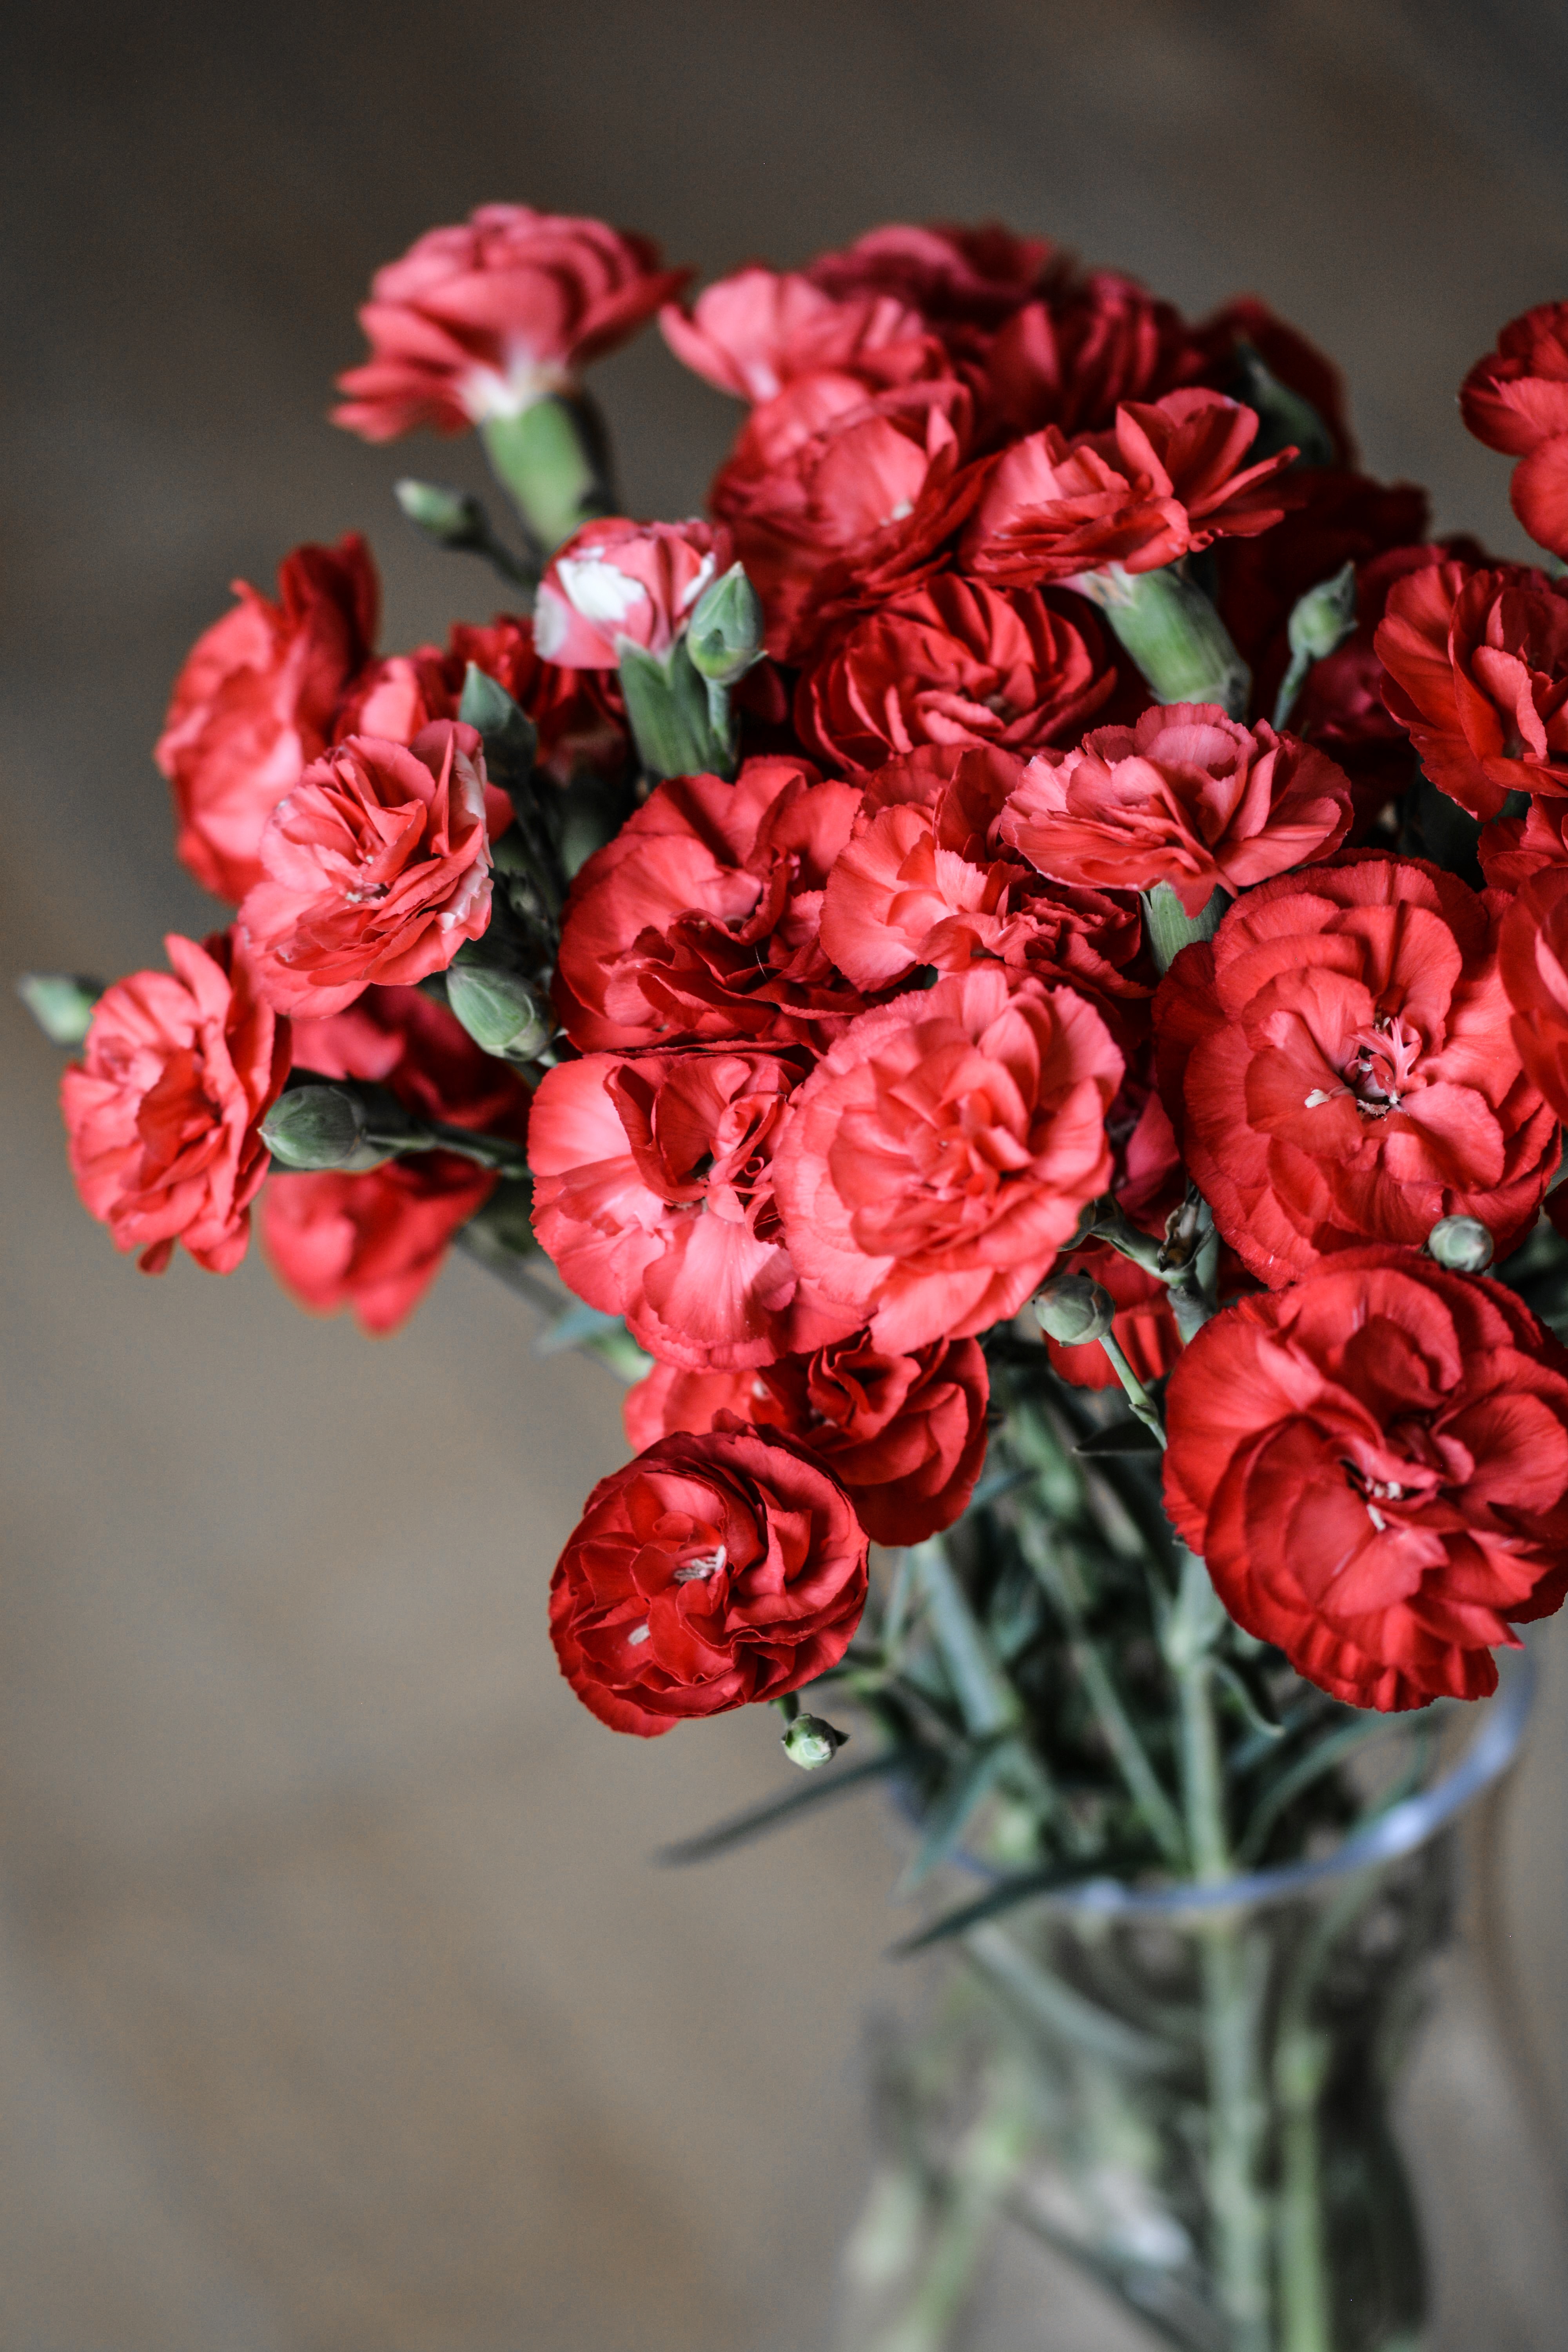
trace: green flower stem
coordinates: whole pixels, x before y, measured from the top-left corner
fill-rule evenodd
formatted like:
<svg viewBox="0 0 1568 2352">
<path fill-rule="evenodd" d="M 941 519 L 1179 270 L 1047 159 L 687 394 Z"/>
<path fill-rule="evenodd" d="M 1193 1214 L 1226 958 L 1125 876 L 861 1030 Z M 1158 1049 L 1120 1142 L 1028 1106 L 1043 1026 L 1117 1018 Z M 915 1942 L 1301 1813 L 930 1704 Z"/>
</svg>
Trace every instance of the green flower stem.
<svg viewBox="0 0 1568 2352">
<path fill-rule="evenodd" d="M 523 1179 L 529 1175 L 527 1158 L 521 1145 L 510 1139 L 489 1136 L 443 1122 L 414 1123 L 393 1138 L 367 1134 L 367 1143 L 383 1144 L 391 1151 L 401 1155 L 441 1149 L 512 1179 Z"/>
<path fill-rule="evenodd" d="M 487 457 L 532 538 L 547 556 L 587 522 L 616 512 L 604 428 L 591 402 L 583 394 L 549 395 L 532 403 L 519 415 L 489 418 L 480 427 Z"/>
<path fill-rule="evenodd" d="M 1157 968 L 1163 973 L 1185 946 L 1211 940 L 1233 900 L 1222 887 L 1215 890 L 1197 917 L 1187 917 L 1179 896 L 1170 883 L 1163 881 L 1140 893 L 1150 947 Z"/>
<path fill-rule="evenodd" d="M 1173 566 L 1134 574 L 1113 563 L 1104 569 L 1079 574 L 1067 583 L 1097 605 L 1161 702 L 1217 704 L 1235 719 L 1245 719 L 1251 693 L 1251 675 L 1209 598 Z"/>
<path fill-rule="evenodd" d="M 910 1565 L 927 1604 L 927 1616 L 969 1736 L 977 1739 L 995 1738 L 1018 1728 L 1023 1712 L 1016 1692 L 1003 1673 L 957 1580 L 940 1538 L 933 1538 L 910 1549 Z"/>
<path fill-rule="evenodd" d="M 1117 1374 L 1134 1416 L 1152 1431 L 1163 1451 L 1167 1446 L 1167 1438 L 1158 1406 L 1131 1366 L 1119 1342 L 1108 1332 L 1102 1336 L 1099 1343 Z"/>
<path fill-rule="evenodd" d="M 1258 2074 L 1262 1972 L 1251 1939 L 1236 1916 L 1220 1914 L 1200 1928 L 1205 2050 L 1209 2095 L 1208 2200 L 1215 2228 L 1215 2267 L 1223 2307 L 1231 2330 L 1231 2352 L 1269 2352 L 1269 2205 L 1258 2179 L 1268 2114 Z M 1180 1703 L 1184 1807 L 1194 1874 L 1201 1885 L 1223 1883 L 1234 1868 L 1225 1807 L 1220 1743 L 1215 1712 L 1213 1661 L 1206 1643 L 1187 1639 L 1169 1644 Z M 1188 1625 L 1197 1622 L 1189 1588 L 1203 1567 L 1194 1559 L 1183 1580 Z"/>
</svg>

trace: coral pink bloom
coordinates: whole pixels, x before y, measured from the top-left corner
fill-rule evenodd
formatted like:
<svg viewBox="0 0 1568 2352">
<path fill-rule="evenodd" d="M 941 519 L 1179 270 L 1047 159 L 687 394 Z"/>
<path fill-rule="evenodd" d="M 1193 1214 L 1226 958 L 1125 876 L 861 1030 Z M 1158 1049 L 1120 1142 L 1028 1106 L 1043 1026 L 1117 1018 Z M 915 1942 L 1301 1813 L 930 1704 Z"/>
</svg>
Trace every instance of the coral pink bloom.
<svg viewBox="0 0 1568 2352">
<path fill-rule="evenodd" d="M 1510 792 L 1568 795 L 1568 586 L 1523 565 L 1482 569 L 1457 561 L 1415 570 L 1392 586 L 1374 645 L 1386 674 L 1382 693 L 1389 713 L 1406 731 L 1431 782 L 1482 821 L 1500 816 Z"/>
<path fill-rule="evenodd" d="M 790 1254 L 814 1295 L 847 1310 L 879 1349 L 908 1353 L 940 1337 L 971 1336 L 1016 1313 L 1074 1231 L 1084 1205 L 1106 1188 L 1112 1163 L 1104 1118 L 1122 1076 L 1122 1058 L 1098 1013 L 1075 993 L 984 968 L 968 971 L 862 1014 L 827 1053 L 793 1103 L 777 1151 L 773 1180 Z"/>
<path fill-rule="evenodd" d="M 1292 866 L 1324 857 L 1341 845 L 1352 817 L 1350 780 L 1324 755 L 1262 723 L 1249 730 L 1215 706 L 1174 704 L 1146 709 L 1134 728 L 1102 728 L 1068 752 L 1045 752 L 1031 761 L 998 822 L 998 835 L 1044 874 L 1091 887 L 1151 887 L 1169 882 L 1190 918 L 1200 914 L 1217 887 L 1237 893 Z"/>
<path fill-rule="evenodd" d="M 316 763 L 274 812 L 260 844 L 264 878 L 249 892 L 239 915 L 241 934 L 255 958 L 261 985 L 274 1004 L 307 1018 L 340 1013 L 370 984 L 405 985 L 449 965 L 465 940 L 483 935 L 490 917 L 491 885 L 483 753 L 477 730 L 445 720 L 425 729 L 407 748 L 371 737 L 351 738 Z M 510 819 L 510 804 L 497 793 L 495 812 Z"/>
<path fill-rule="evenodd" d="M 240 581 L 233 584 L 240 604 L 199 637 L 176 681 L 154 758 L 172 786 L 179 824 L 175 854 L 197 881 L 220 897 L 237 902 L 259 877 L 258 844 L 271 810 L 330 742 L 339 698 L 370 656 L 376 627 L 379 586 L 363 539 L 350 533 L 334 548 L 308 545 L 297 549 L 280 564 L 276 604 Z"/>
<path fill-rule="evenodd" d="M 972 402 L 964 384 L 946 374 L 875 393 L 849 373 L 825 372 L 796 380 L 753 412 L 711 488 L 711 506 L 733 531 L 736 549 L 767 613 L 769 652 L 792 662 L 807 659 L 831 625 L 921 584 L 945 565 L 946 549 L 980 487 L 980 474 L 964 469 L 972 432 Z"/>
<path fill-rule="evenodd" d="M 871 290 L 839 298 L 829 295 L 802 274 L 752 267 L 709 286 L 689 313 L 673 304 L 660 310 L 660 327 L 674 356 L 716 388 L 753 404 L 773 398 L 790 380 L 826 369 L 864 374 L 870 383 L 895 379 L 910 345 L 918 349 L 926 329 L 921 311 L 898 297 Z"/>
<path fill-rule="evenodd" d="M 536 1234 L 569 1286 L 595 1307 L 623 1315 L 638 1341 L 660 1359 L 700 1370 L 765 1364 L 847 1331 L 856 1318 L 837 1309 L 819 1313 L 803 1294 L 778 1223 L 771 1161 L 787 1100 L 802 1075 L 798 1063 L 768 1052 L 666 1051 L 630 1058 L 595 1054 L 548 1071 L 533 1101 L 529 1135 Z"/>
<path fill-rule="evenodd" d="M 1478 845 L 1479 857 L 1489 887 L 1511 893 L 1534 876 L 1547 869 L 1568 867 L 1568 797 L 1532 801 L 1523 816 L 1497 818 L 1482 828 Z"/>
<path fill-rule="evenodd" d="M 921 964 L 949 973 L 993 959 L 1020 977 L 1068 982 L 1098 1003 L 1117 1028 L 1129 1006 L 1144 1004 L 1151 992 L 1134 967 L 1142 968 L 1142 918 L 1135 898 L 1043 882 L 1029 867 L 992 849 L 996 820 L 1024 773 L 1019 761 L 997 751 L 924 751 L 880 770 L 871 781 L 854 835 L 837 859 L 823 901 L 822 944 L 840 970 L 868 991 L 895 986 Z M 1114 1016 L 1108 1012 L 1107 1000 L 1120 1001 Z"/>
<path fill-rule="evenodd" d="M 860 1620 L 868 1591 L 868 1543 L 841 1486 L 817 1463 L 773 1430 L 735 1429 L 699 1436 L 673 1433 L 596 1485 L 553 1573 L 550 1604 L 551 1633 L 563 1674 L 589 1711 L 615 1730 L 656 1737 L 678 1723 L 773 1700 L 814 1680 L 840 1661 Z"/>
<path fill-rule="evenodd" d="M 1283 1290 L 1246 1299 L 1214 1318 L 1179 1357 L 1167 1392 L 1166 1509 L 1183 1539 L 1204 1557 L 1222 1601 L 1247 1632 L 1282 1649 L 1298 1672 L 1347 1704 L 1389 1711 L 1418 1706 L 1439 1696 L 1476 1699 L 1497 1686 L 1491 1650 L 1518 1643 L 1510 1627 L 1559 1608 L 1568 1576 L 1568 1355 L 1503 1285 L 1447 1274 L 1415 1252 L 1363 1248 Z"/>
<path fill-rule="evenodd" d="M 60 1096 L 73 1175 L 89 1213 L 108 1225 L 118 1249 L 141 1251 L 142 1270 L 157 1274 L 168 1265 L 176 1240 L 209 1272 L 231 1273 L 246 1255 L 250 1205 L 269 1165 L 259 1126 L 283 1086 L 289 1066 L 289 1028 L 258 994 L 254 976 L 227 932 L 198 944 L 174 934 L 164 941 L 173 973 L 141 971 L 108 988 L 95 1008 L 82 1062 L 66 1069 Z"/>
<path fill-rule="evenodd" d="M 801 677 L 795 698 L 796 728 L 808 749 L 846 768 L 872 768 L 925 744 L 991 744 L 1026 754 L 1053 742 L 1071 741 L 1117 688 L 1118 673 L 1089 606 L 1064 596 L 1055 607 L 1036 591 L 1004 593 L 949 572 L 859 621 L 821 663 Z"/>
<path fill-rule="evenodd" d="M 1154 1003 L 1163 1091 L 1173 1117 L 1184 1112 L 1184 1155 L 1224 1237 L 1258 1277 L 1277 1287 L 1333 1254 L 1373 1242 L 1419 1246 L 1442 1215 L 1476 1216 L 1492 1234 L 1500 1260 L 1529 1231 L 1558 1161 L 1558 1125 L 1515 1051 L 1496 946 L 1500 902 L 1421 862 L 1353 852 L 1332 864 L 1275 878 L 1237 901 L 1210 943 L 1182 951 Z"/>
<path fill-rule="evenodd" d="M 387 1335 L 407 1318 L 436 1277 L 455 1234 L 486 1202 L 499 1181 L 495 1173 L 449 1151 L 433 1151 L 405 1157 L 363 1172 L 274 1171 L 259 1202 L 261 1242 L 282 1286 L 309 1312 L 326 1315 L 351 1307 L 361 1328 L 373 1336 Z M 326 1077 L 356 1078 L 382 1085 L 421 1117 L 522 1139 L 530 1091 L 515 1072 L 480 1051 L 448 1011 L 412 988 L 371 988 L 342 1014 L 293 1024 L 294 1065 Z"/>
<path fill-rule="evenodd" d="M 1520 521 L 1536 541 L 1560 556 L 1568 551 L 1568 303 L 1552 302 L 1531 310 L 1500 331 L 1497 348 L 1471 368 L 1459 394 L 1466 425 L 1486 446 L 1518 457 L 1510 499 Z"/>
<path fill-rule="evenodd" d="M 657 246 L 590 218 L 545 215 L 520 205 L 492 205 L 477 208 L 467 224 L 428 231 L 405 256 L 377 271 L 359 319 L 371 346 L 371 359 L 338 379 L 346 399 L 332 420 L 373 441 L 385 441 L 422 426 L 450 434 L 493 417 L 515 415 L 542 396 L 574 388 L 580 367 L 622 343 L 684 285 L 689 272 L 662 270 Z"/>
<path fill-rule="evenodd" d="M 973 1339 L 937 1340 L 911 1355 L 887 1356 L 858 1333 L 816 1351 L 754 1370 L 701 1373 L 659 1364 L 627 1394 L 623 1411 L 628 1440 L 640 1450 L 674 1431 L 706 1432 L 737 1420 L 779 1429 L 826 1465 L 847 1492 L 860 1524 L 873 1541 L 890 1546 L 919 1542 L 955 1522 L 966 1507 L 984 1460 L 989 1383 L 984 1354 Z"/>
<path fill-rule="evenodd" d="M 817 940 L 823 889 L 861 803 L 857 786 L 819 779 L 816 770 L 795 759 L 748 760 L 733 785 L 706 775 L 662 782 L 610 842 L 587 860 L 574 882 L 564 915 L 555 990 L 556 1009 L 571 1038 L 581 1048 L 630 1048 L 691 1037 L 707 1041 L 808 1042 L 837 1034 L 865 1001 L 833 968 Z"/>
<path fill-rule="evenodd" d="M 543 658 L 569 669 L 615 669 L 626 643 L 662 659 L 689 627 L 692 612 L 708 584 L 731 564 L 729 533 L 697 520 L 678 523 L 641 523 L 616 518 L 589 522 L 558 551 L 540 583 L 534 615 L 534 643 Z"/>
<path fill-rule="evenodd" d="M 1122 403 L 1112 432 L 1068 438 L 1054 425 L 1015 445 L 997 460 L 965 531 L 962 552 L 965 568 L 991 580 L 1024 585 L 1065 579 L 1116 562 L 1131 573 L 1163 567 L 1225 535 L 1252 535 L 1272 527 L 1300 494 L 1279 480 L 1296 453 L 1290 448 L 1247 467 L 1241 462 L 1258 435 L 1257 413 L 1215 393 L 1190 388 L 1171 393 L 1154 404 Z"/>
</svg>

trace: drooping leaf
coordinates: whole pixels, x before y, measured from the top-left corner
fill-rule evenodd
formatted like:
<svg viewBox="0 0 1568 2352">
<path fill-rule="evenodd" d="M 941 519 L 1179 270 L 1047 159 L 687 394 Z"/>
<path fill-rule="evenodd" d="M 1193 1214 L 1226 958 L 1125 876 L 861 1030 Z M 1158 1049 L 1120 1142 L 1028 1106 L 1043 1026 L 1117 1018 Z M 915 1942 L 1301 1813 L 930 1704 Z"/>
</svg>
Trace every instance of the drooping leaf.
<svg viewBox="0 0 1568 2352">
<path fill-rule="evenodd" d="M 915 1760 L 908 1751 L 894 1748 L 845 1766 L 833 1765 L 804 1783 L 798 1783 L 689 1838 L 658 1849 L 655 1858 L 667 1866 L 681 1866 L 714 1857 L 857 1790 L 874 1780 L 911 1766 Z"/>
</svg>

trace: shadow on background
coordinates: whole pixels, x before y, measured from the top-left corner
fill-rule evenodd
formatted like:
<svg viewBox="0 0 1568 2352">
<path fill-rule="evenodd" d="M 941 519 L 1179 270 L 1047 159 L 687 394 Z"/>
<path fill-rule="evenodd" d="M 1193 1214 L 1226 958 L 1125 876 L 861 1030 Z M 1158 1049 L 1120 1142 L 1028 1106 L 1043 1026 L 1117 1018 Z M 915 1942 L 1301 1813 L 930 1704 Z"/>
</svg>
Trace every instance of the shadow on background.
<svg viewBox="0 0 1568 2352">
<path fill-rule="evenodd" d="M 405 1336 L 382 1346 L 298 1316 L 255 1262 L 226 1285 L 190 1267 L 143 1282 L 74 1205 L 54 1117 L 55 1057 L 5 1002 L 5 1570 L 1 1607 L 0 2344 L 37 2352 L 795 2352 L 826 2341 L 834 2252 L 864 2177 L 855 2052 L 867 2002 L 889 1997 L 890 1843 L 870 1802 L 701 1876 L 651 1872 L 650 1849 L 779 1780 L 771 1718 L 733 1718 L 647 1747 L 605 1734 L 556 1681 L 542 1611 L 547 1570 L 593 1477 L 624 1454 L 615 1389 L 595 1365 L 531 1359 L 528 1312 L 459 1264 Z M 1568 30 L 1561 6 L 1303 0 L 773 4 L 281 1 L 259 10 L 57 4 L 5 31 L 5 518 L 0 667 L 8 853 L 0 873 L 8 965 L 121 971 L 153 961 L 165 928 L 203 932 L 214 911 L 174 866 L 163 791 L 148 758 L 174 669 L 238 572 L 266 584 L 291 542 L 369 528 L 385 572 L 389 650 L 490 611 L 488 576 L 417 544 L 393 515 L 388 485 L 407 468 L 477 481 L 472 446 L 366 448 L 322 423 L 331 373 L 360 355 L 352 313 L 374 264 L 492 196 L 606 215 L 712 274 L 758 254 L 787 263 L 886 217 L 997 215 L 1142 275 L 1190 310 L 1259 290 L 1346 366 L 1370 469 L 1428 480 L 1439 519 L 1521 553 L 1500 461 L 1459 430 L 1453 390 L 1504 318 L 1568 289 Z M 1478 2222 L 1446 2157 L 1464 2123 L 1505 2168 L 1516 2137 L 1460 1983 L 1425 2063 L 1417 2130 L 1439 2211 L 1445 2347 L 1546 2352 L 1562 2323 Z M 1560 1800 L 1568 1752 L 1560 1672 L 1513 1811 L 1503 1874 L 1539 2077 L 1563 2105 L 1568 1907 Z M 633 512 L 691 511 L 737 416 L 647 338 L 600 372 Z M 1041 2257 L 1014 2252 L 976 2322 L 975 2345 L 1111 2351 L 1134 2340 Z M 1557 2225 L 1530 2169 L 1506 2208 L 1518 2248 Z"/>
</svg>

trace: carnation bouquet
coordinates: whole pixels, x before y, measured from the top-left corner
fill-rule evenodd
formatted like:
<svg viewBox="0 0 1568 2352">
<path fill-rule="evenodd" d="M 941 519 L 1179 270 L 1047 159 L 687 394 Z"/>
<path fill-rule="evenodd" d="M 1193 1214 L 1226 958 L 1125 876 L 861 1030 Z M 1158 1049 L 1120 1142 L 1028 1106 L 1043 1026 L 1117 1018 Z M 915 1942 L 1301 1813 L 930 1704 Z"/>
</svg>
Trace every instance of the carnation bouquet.
<svg viewBox="0 0 1568 2352">
<path fill-rule="evenodd" d="M 964 1959 L 923 2025 L 879 2054 L 879 2172 L 851 2250 L 847 2342 L 910 2352 L 945 2341 L 990 2218 L 1009 2211 L 1075 2255 L 1172 2343 L 1208 2352 L 1333 2352 L 1414 2344 L 1423 2302 L 1419 2236 L 1385 2108 L 1425 1954 L 1443 1929 L 1449 1822 L 1513 1752 L 1525 1685 L 1516 1677 L 1467 1744 L 1467 1711 L 1568 1581 L 1568 1186 L 1556 1192 L 1568 1076 L 1568 304 L 1514 320 L 1464 384 L 1464 422 L 1516 463 L 1512 499 L 1543 569 L 1430 536 L 1424 493 L 1359 473 L 1334 368 L 1256 299 L 1194 325 L 1135 283 L 996 227 L 886 226 L 794 272 L 749 266 L 693 299 L 647 241 L 594 222 L 490 205 L 377 272 L 336 422 L 371 439 L 478 429 L 510 511 L 416 478 L 397 498 L 425 536 L 499 572 L 508 610 L 404 655 L 376 649 L 377 577 L 362 539 L 294 550 L 270 598 L 247 585 L 190 653 L 158 745 L 184 866 L 230 910 L 220 929 L 113 985 L 33 974 L 23 992 L 58 1045 L 71 1166 L 85 1205 L 143 1268 L 235 1269 L 251 1234 L 301 1305 L 392 1332 L 459 1245 L 547 1314 L 542 1348 L 588 1347 L 625 1382 L 629 1460 L 596 1486 L 551 1581 L 548 1624 L 563 1675 L 603 1725 L 644 1738 L 741 1706 L 777 1708 L 779 1794 L 669 1852 L 690 1862 L 879 1781 L 907 1824 L 908 1951 L 945 1944 Z M 656 316 L 674 356 L 746 408 L 700 520 L 627 520 L 584 368 Z"/>
</svg>

